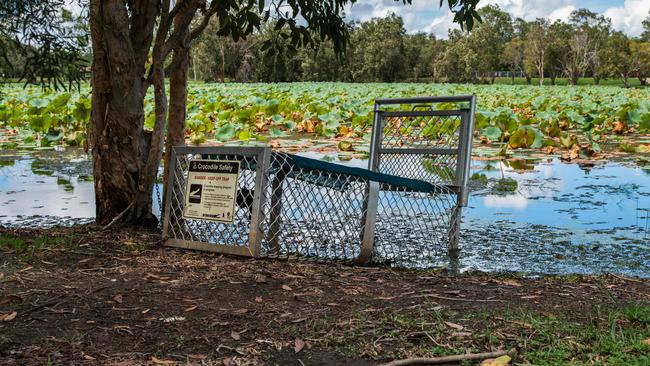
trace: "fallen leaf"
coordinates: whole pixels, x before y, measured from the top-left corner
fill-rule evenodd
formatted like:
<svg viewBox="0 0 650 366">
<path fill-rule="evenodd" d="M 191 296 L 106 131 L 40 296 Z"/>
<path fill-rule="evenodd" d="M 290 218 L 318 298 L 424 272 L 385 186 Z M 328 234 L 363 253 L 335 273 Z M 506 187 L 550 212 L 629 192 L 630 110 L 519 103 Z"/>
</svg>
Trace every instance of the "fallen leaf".
<svg viewBox="0 0 650 366">
<path fill-rule="evenodd" d="M 293 290 L 290 286 L 286 285 L 282 285 L 282 289 L 286 291 L 291 291 Z"/>
<path fill-rule="evenodd" d="M 255 299 L 255 302 L 260 303 L 262 303 L 263 300 L 261 296 L 257 296 Z"/>
<path fill-rule="evenodd" d="M 199 306 L 195 305 L 193 306 L 191 306 L 185 309 L 184 312 L 190 312 L 194 310 Z"/>
<path fill-rule="evenodd" d="M 450 322 L 445 321 L 445 324 L 450 327 L 457 330 L 463 330 L 464 328 L 464 327 L 458 324 Z"/>
<path fill-rule="evenodd" d="M 119 304 L 122 304 L 123 300 L 123 298 L 121 294 L 118 294 L 113 297 L 113 301 L 114 301 Z"/>
<path fill-rule="evenodd" d="M 641 342 L 644 344 L 650 346 L 650 338 L 649 338 L 647 339 L 646 339 L 643 341 Z"/>
<path fill-rule="evenodd" d="M 154 356 L 152 356 L 152 362 L 154 362 L 156 364 L 161 364 L 166 365 L 173 364 L 176 362 L 174 361 L 161 359 L 157 358 Z"/>
<path fill-rule="evenodd" d="M 508 366 L 511 359 L 508 355 L 504 355 L 499 357 L 495 359 L 487 359 L 481 362 L 480 366 Z"/>
<path fill-rule="evenodd" d="M 517 324 L 523 327 L 528 329 L 532 329 L 532 325 L 528 323 L 521 321 L 513 321 L 513 323 Z"/>
<path fill-rule="evenodd" d="M 300 338 L 296 338 L 294 344 L 294 349 L 295 353 L 299 353 L 305 346 L 305 342 L 301 339 Z"/>
<path fill-rule="evenodd" d="M 620 121 L 616 121 L 613 125 L 612 132 L 616 134 L 621 134 L 626 128 L 627 127 L 625 122 Z"/>
<path fill-rule="evenodd" d="M 231 338 L 233 338 L 235 340 L 240 340 L 241 338 L 241 337 L 240 333 L 235 331 L 231 331 Z"/>
<path fill-rule="evenodd" d="M 95 360 L 97 359 L 89 355 L 85 354 L 83 356 L 84 359 L 89 360 Z"/>
<path fill-rule="evenodd" d="M 7 322 L 12 320 L 17 316 L 17 312 L 15 311 L 14 311 L 10 313 L 0 313 L 0 321 Z"/>
</svg>

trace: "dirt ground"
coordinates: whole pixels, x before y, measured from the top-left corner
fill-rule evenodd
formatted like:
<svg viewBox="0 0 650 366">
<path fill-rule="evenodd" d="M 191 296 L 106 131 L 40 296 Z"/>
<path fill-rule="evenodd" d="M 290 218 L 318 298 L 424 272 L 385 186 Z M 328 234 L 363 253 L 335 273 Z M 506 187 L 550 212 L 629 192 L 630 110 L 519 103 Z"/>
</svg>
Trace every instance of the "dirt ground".
<svg viewBox="0 0 650 366">
<path fill-rule="evenodd" d="M 609 275 L 597 277 L 552 277 L 529 279 L 506 275 L 470 274 L 455 276 L 433 271 L 401 271 L 384 268 L 362 268 L 333 263 L 313 263 L 296 260 L 257 260 L 229 257 L 162 247 L 157 233 L 125 230 L 105 232 L 91 225 L 65 229 L 0 229 L 0 365 L 138 365 L 142 364 L 227 365 L 374 365 L 395 359 L 418 356 L 434 356 L 517 348 L 516 363 L 567 358 L 579 361 L 612 364 L 614 359 L 649 361 L 650 347 L 642 348 L 637 339 L 650 339 L 650 281 Z M 614 324 L 638 338 L 620 351 L 593 352 L 583 355 L 587 341 L 577 340 L 584 348 L 565 343 L 568 352 L 558 356 L 554 346 L 543 343 L 579 329 L 606 322 L 611 309 L 627 309 L 632 306 L 636 315 L 614 319 Z M 553 321 L 575 324 L 577 328 L 563 328 Z M 551 332 L 548 324 L 559 327 Z"/>
</svg>

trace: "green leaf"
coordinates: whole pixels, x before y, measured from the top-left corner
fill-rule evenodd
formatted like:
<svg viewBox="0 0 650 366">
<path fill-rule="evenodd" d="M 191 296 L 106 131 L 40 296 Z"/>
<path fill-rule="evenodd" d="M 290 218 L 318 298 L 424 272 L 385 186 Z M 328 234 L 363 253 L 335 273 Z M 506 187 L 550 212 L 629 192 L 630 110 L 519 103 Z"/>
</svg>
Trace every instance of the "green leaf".
<svg viewBox="0 0 650 366">
<path fill-rule="evenodd" d="M 502 135 L 502 130 L 499 128 L 495 126 L 491 126 L 485 128 L 481 130 L 481 136 L 483 136 L 489 139 L 489 140 L 496 141 L 500 140 Z"/>
<path fill-rule="evenodd" d="M 514 149 L 521 148 L 537 148 L 542 147 L 543 137 L 539 131 L 529 126 L 522 126 L 516 131 L 512 134 L 510 138 L 508 143 L 510 147 Z"/>
<path fill-rule="evenodd" d="M 243 141 L 247 141 L 251 139 L 252 138 L 252 134 L 250 130 L 242 130 L 238 132 L 238 136 L 239 140 Z"/>
<path fill-rule="evenodd" d="M 215 136 L 218 140 L 222 142 L 226 142 L 231 140 L 235 137 L 236 131 L 235 127 L 234 126 L 230 124 L 226 124 L 217 130 Z"/>
<path fill-rule="evenodd" d="M 286 136 L 286 133 L 277 127 L 273 126 L 269 128 L 269 136 L 273 138 L 283 137 Z"/>
</svg>

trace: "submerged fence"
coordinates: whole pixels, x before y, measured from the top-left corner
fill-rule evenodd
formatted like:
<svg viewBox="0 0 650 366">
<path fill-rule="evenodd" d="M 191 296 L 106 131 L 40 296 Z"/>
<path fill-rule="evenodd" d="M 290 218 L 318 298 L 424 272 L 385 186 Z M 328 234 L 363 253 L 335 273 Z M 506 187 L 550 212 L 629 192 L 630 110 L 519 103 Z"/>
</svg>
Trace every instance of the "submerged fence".
<svg viewBox="0 0 650 366">
<path fill-rule="evenodd" d="M 297 256 L 318 259 L 352 261 L 363 264 L 370 262 L 422 267 L 439 264 L 448 249 L 457 245 L 461 206 L 466 203 L 474 96 L 463 97 L 380 100 L 376 101 L 369 169 L 354 168 L 276 151 L 266 147 L 174 147 L 163 227 L 165 245 L 255 257 L 288 257 Z M 192 211 L 192 199 L 199 203 L 202 195 L 215 200 L 208 212 Z M 193 182 L 196 178 L 220 181 L 216 192 Z M 211 167 L 223 170 L 229 176 L 200 172 Z M 405 105 L 409 105 L 409 110 L 398 110 Z M 446 109 L 435 108 L 442 104 Z"/>
</svg>

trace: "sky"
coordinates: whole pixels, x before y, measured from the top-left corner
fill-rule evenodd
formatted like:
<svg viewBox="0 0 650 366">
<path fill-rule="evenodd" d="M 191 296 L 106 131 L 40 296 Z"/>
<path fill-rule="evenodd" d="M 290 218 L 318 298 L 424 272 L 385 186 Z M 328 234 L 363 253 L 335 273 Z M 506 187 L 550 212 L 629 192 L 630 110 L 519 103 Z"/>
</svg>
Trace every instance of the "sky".
<svg viewBox="0 0 650 366">
<path fill-rule="evenodd" d="M 637 36 L 642 33 L 642 20 L 650 14 L 650 0 L 480 0 L 479 7 L 491 4 L 499 5 L 501 9 L 509 12 L 512 16 L 532 20 L 538 17 L 544 17 L 554 20 L 567 20 L 572 11 L 581 8 L 586 8 L 598 13 L 602 14 L 611 19 L 613 28 L 624 32 L 630 36 Z M 382 17 L 392 12 L 401 16 L 409 33 L 421 31 L 434 34 L 439 38 L 447 38 L 449 28 L 459 28 L 452 22 L 453 16 L 447 7 L 446 0 L 441 9 L 439 0 L 412 0 L 412 5 L 403 5 L 401 0 L 359 0 L 353 6 L 346 11 L 347 18 L 364 21 L 376 17 Z"/>
</svg>

